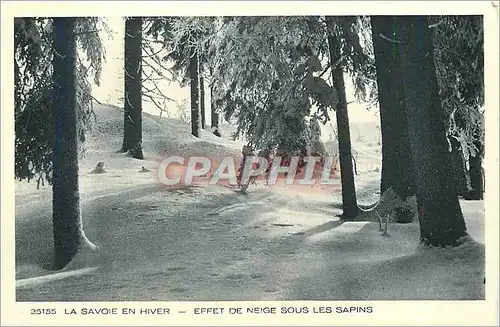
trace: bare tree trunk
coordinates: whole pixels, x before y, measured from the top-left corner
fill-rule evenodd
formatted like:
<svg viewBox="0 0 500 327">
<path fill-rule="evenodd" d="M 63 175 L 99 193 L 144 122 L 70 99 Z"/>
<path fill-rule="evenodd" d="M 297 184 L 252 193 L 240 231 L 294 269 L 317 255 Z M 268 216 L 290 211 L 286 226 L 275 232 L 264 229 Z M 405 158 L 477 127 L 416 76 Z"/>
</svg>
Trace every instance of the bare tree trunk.
<svg viewBox="0 0 500 327">
<path fill-rule="evenodd" d="M 390 41 L 395 37 L 394 32 L 396 26 L 394 16 L 371 16 L 372 38 L 375 53 L 380 112 L 382 144 L 381 194 L 391 187 L 402 199 L 415 194 L 416 190 L 413 174 L 413 162 L 411 156 L 407 129 L 408 125 L 404 103 L 404 97 L 401 78 L 402 74 L 400 64 L 401 60 L 398 43 Z"/>
<path fill-rule="evenodd" d="M 199 76 L 200 102 L 201 125 L 201 129 L 205 129 L 206 125 L 205 108 L 205 89 L 203 73 L 203 68 L 201 63 L 200 62 L 199 69 Z"/>
<path fill-rule="evenodd" d="M 482 165 L 482 157 L 483 147 L 481 143 L 475 140 L 474 144 L 479 150 L 476 156 L 469 156 L 469 173 L 471 185 L 472 189 L 467 198 L 467 199 L 472 200 L 479 200 L 483 199 L 484 195 L 484 179 Z"/>
<path fill-rule="evenodd" d="M 78 175 L 78 152 L 76 100 L 76 45 L 74 33 L 76 18 L 53 18 L 53 24 L 54 42 L 53 47 L 55 51 L 53 62 L 53 94 L 56 122 L 56 132 L 53 156 L 53 233 L 55 249 L 55 264 L 57 269 L 65 267 L 80 249 L 82 245 L 91 244 L 86 237 L 83 228 L 80 206 Z"/>
<path fill-rule="evenodd" d="M 219 137 L 221 137 L 221 135 L 219 129 L 219 115 L 216 110 L 215 100 L 213 98 L 213 86 L 210 87 L 210 92 L 211 102 L 210 100 L 211 108 L 211 130 L 213 134 Z"/>
<path fill-rule="evenodd" d="M 402 61 L 403 82 L 407 112 L 411 150 L 416 169 L 415 174 L 417 193 L 418 212 L 420 224 L 421 242 L 427 245 L 439 246 L 458 245 L 467 234 L 464 220 L 453 181 L 453 174 L 449 160 L 444 121 L 445 115 L 440 101 L 435 71 L 432 39 L 426 16 L 404 16 L 397 19 L 401 27 Z"/>
<path fill-rule="evenodd" d="M 337 127 L 338 131 L 339 153 L 341 176 L 343 211 L 343 219 L 351 219 L 356 217 L 358 212 L 357 202 L 355 188 L 351 149 L 351 145 L 349 123 L 347 108 L 347 100 L 345 90 L 343 71 L 342 65 L 338 63 L 335 67 L 333 66 L 340 58 L 340 43 L 334 34 L 331 19 L 327 17 L 328 21 L 327 24 L 329 29 L 328 36 L 328 42 L 332 74 L 333 85 L 337 92 L 339 99 L 336 110 Z"/>
<path fill-rule="evenodd" d="M 192 53 L 189 62 L 190 87 L 191 93 L 191 134 L 196 137 L 200 137 L 200 116 L 199 97 L 199 93 L 198 80 L 199 82 L 198 73 L 198 57 L 196 53 Z"/>
<path fill-rule="evenodd" d="M 469 192 L 467 172 L 463 153 L 460 142 L 454 138 L 450 136 L 451 150 L 449 153 L 453 171 L 455 188 L 458 195 L 465 197 L 467 197 Z"/>
<path fill-rule="evenodd" d="M 211 67 L 209 68 L 211 81 L 210 88 L 210 99 L 211 121 L 211 130 L 213 134 L 219 137 L 221 137 L 221 135 L 219 129 L 219 119 L 220 121 L 219 115 L 217 111 L 214 96 L 214 88 L 213 71 Z"/>
<path fill-rule="evenodd" d="M 124 103 L 124 141 L 122 150 L 129 152 L 131 156 L 137 159 L 143 159 L 142 144 L 142 50 L 142 17 L 132 17 L 126 19 L 125 26 L 125 74 L 124 78 L 125 82 L 124 89 L 125 96 Z"/>
</svg>

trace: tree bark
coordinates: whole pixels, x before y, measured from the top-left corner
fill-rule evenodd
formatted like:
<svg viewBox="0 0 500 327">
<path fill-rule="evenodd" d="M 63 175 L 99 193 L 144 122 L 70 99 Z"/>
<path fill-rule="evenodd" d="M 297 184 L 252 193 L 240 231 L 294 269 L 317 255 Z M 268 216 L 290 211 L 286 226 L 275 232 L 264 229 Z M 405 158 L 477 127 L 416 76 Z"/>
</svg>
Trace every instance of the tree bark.
<svg viewBox="0 0 500 327">
<path fill-rule="evenodd" d="M 469 173 L 471 186 L 471 190 L 467 197 L 468 200 L 482 200 L 484 196 L 484 179 L 482 165 L 482 157 L 483 147 L 481 143 L 475 140 L 474 144 L 477 148 L 479 150 L 476 154 L 476 156 L 469 156 Z"/>
<path fill-rule="evenodd" d="M 76 86 L 76 43 L 74 33 L 76 18 L 53 18 L 53 24 L 54 42 L 53 47 L 55 51 L 53 62 L 53 94 L 56 122 L 56 131 L 53 158 L 53 170 L 52 174 L 53 182 L 53 234 L 55 249 L 55 263 L 57 270 L 65 267 L 80 249 L 82 245 L 91 244 L 86 237 L 84 232 L 80 207 L 78 173 L 79 169 L 78 164 L 77 111 Z"/>
<path fill-rule="evenodd" d="M 221 135 L 219 129 L 219 115 L 216 109 L 215 101 L 213 97 L 214 92 L 213 90 L 213 86 L 210 86 L 210 97 L 211 117 L 211 130 L 213 134 L 219 137 L 221 137 Z"/>
<path fill-rule="evenodd" d="M 206 125 L 205 108 L 205 90 L 203 73 L 203 69 L 201 63 L 199 66 L 199 85 L 200 93 L 199 91 L 200 97 L 200 104 L 201 124 L 201 128 L 205 130 Z"/>
<path fill-rule="evenodd" d="M 415 179 L 417 190 L 418 213 L 420 224 L 421 242 L 427 245 L 440 246 L 455 246 L 461 243 L 463 237 L 467 235 L 465 223 L 453 182 L 453 174 L 449 160 L 445 130 L 445 116 L 438 93 L 438 87 L 435 72 L 433 46 L 427 17 L 419 16 L 406 16 L 396 18 L 401 27 L 401 37 L 402 61 L 401 65 L 408 122 L 412 122 L 408 126 L 411 150 L 415 167 Z"/>
<path fill-rule="evenodd" d="M 220 121 L 219 115 L 217 111 L 214 96 L 214 82 L 213 71 L 211 67 L 209 69 L 211 81 L 210 86 L 210 99 L 211 121 L 211 130 L 213 134 L 219 137 L 221 137 L 221 135 L 219 129 L 219 119 Z"/>
<path fill-rule="evenodd" d="M 125 26 L 125 79 L 124 91 L 125 95 L 124 104 L 124 140 L 122 150 L 124 152 L 128 151 L 131 156 L 137 159 L 143 159 L 142 142 L 142 17 L 132 17 L 126 19 Z"/>
<path fill-rule="evenodd" d="M 199 81 L 198 74 L 198 57 L 196 53 L 192 53 L 189 60 L 190 89 L 191 95 L 191 134 L 196 137 L 200 137 L 200 118 L 199 95 L 199 88 L 198 81 Z"/>
<path fill-rule="evenodd" d="M 451 144 L 451 150 L 449 153 L 450 158 L 453 171 L 454 181 L 456 191 L 458 196 L 467 197 L 469 193 L 468 180 L 467 171 L 463 151 L 462 151 L 460 142 L 451 136 L 449 139 Z"/>
<path fill-rule="evenodd" d="M 390 41 L 397 36 L 394 32 L 396 27 L 394 16 L 371 16 L 372 38 L 375 56 L 380 112 L 382 143 L 382 165 L 380 190 L 382 195 L 389 187 L 393 189 L 402 199 L 415 194 L 416 190 L 413 174 L 413 162 L 411 156 L 407 129 L 408 125 L 404 103 L 404 97 L 401 78 L 402 74 L 400 65 L 401 59 L 398 44 Z"/>
<path fill-rule="evenodd" d="M 339 156 L 341 176 L 343 211 L 342 218 L 346 220 L 356 218 L 358 211 L 357 202 L 355 189 L 354 176 L 352 161 L 349 121 L 347 109 L 347 101 L 344 82 L 343 69 L 342 65 L 338 62 L 340 58 L 340 43 L 334 34 L 331 18 L 327 18 L 327 23 L 329 32 L 327 37 L 329 50 L 333 85 L 337 92 L 339 99 L 336 109 L 336 114 L 338 134 L 339 150 Z"/>
</svg>

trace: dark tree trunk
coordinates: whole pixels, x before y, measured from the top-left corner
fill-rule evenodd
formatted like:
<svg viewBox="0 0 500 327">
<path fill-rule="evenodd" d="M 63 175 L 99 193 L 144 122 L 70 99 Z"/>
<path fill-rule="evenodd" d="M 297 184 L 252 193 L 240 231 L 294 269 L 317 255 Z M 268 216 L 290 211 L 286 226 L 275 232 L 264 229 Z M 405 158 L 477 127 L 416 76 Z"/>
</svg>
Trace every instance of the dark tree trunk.
<svg viewBox="0 0 500 327">
<path fill-rule="evenodd" d="M 336 116 L 338 133 L 339 151 L 339 156 L 341 179 L 343 210 L 342 219 L 352 219 L 356 217 L 358 212 L 357 202 L 355 188 L 351 149 L 349 122 L 343 72 L 343 68 L 341 64 L 337 64 L 335 68 L 332 63 L 336 63 L 340 57 L 340 43 L 336 38 L 332 30 L 332 24 L 330 19 L 328 19 L 329 32 L 328 35 L 328 42 L 332 74 L 333 85 L 337 92 L 339 99 L 336 109 Z"/>
<path fill-rule="evenodd" d="M 214 87 L 213 72 L 212 68 L 209 69 L 210 73 L 211 80 L 210 89 L 210 99 L 211 121 L 211 130 L 213 134 L 219 137 L 221 137 L 221 135 L 219 129 L 219 115 L 217 111 L 214 96 Z"/>
<path fill-rule="evenodd" d="M 482 156 L 483 148 L 481 143 L 475 140 L 474 144 L 479 150 L 476 156 L 469 156 L 469 172 L 471 187 L 471 191 L 466 198 L 469 200 L 479 200 L 483 199 L 484 191 L 484 179 L 482 165 Z"/>
<path fill-rule="evenodd" d="M 76 45 L 74 33 L 75 18 L 54 18 L 53 23 L 54 42 L 53 47 L 55 51 L 53 62 L 53 96 L 56 120 L 56 131 L 53 158 L 53 233 L 55 249 L 55 264 L 57 269 L 62 268 L 68 264 L 83 244 L 90 244 L 84 233 L 80 208 L 78 174 L 78 152 L 76 98 Z"/>
<path fill-rule="evenodd" d="M 191 102 L 191 134 L 196 137 L 200 137 L 200 116 L 199 97 L 199 93 L 198 80 L 199 82 L 198 73 L 198 57 L 195 53 L 190 56 L 189 62 L 189 72 L 190 80 Z"/>
<path fill-rule="evenodd" d="M 389 41 L 394 38 L 395 24 L 394 16 L 371 16 L 372 38 L 375 54 L 380 113 L 382 141 L 382 165 L 380 190 L 381 194 L 389 188 L 393 189 L 403 200 L 408 196 L 414 195 L 416 191 L 413 173 L 413 162 L 411 156 L 407 128 L 408 124 L 404 104 L 404 97 L 401 78 L 402 74 L 400 65 L 401 59 L 397 43 Z"/>
<path fill-rule="evenodd" d="M 132 17 L 126 19 L 125 26 L 125 72 L 124 81 L 125 79 L 124 92 L 125 96 L 124 103 L 124 140 L 122 149 L 123 153 L 128 151 L 131 156 L 137 159 L 143 159 L 142 142 L 142 48 L 142 17 Z"/>
<path fill-rule="evenodd" d="M 467 235 L 465 223 L 453 182 L 454 178 L 449 159 L 445 130 L 445 117 L 438 93 L 438 88 L 435 71 L 432 39 L 426 16 L 405 16 L 396 18 L 401 27 L 400 33 L 402 44 L 402 71 L 405 100 L 408 121 L 412 122 L 408 126 L 412 154 L 415 167 L 415 180 L 417 188 L 417 194 L 418 212 L 420 224 L 421 240 L 424 244 L 436 246 L 458 245 L 463 237 Z"/>
<path fill-rule="evenodd" d="M 131 26 L 131 22 L 127 17 L 125 22 L 124 55 L 124 134 L 122 147 L 121 152 L 126 152 L 133 147 L 132 146 L 133 122 L 132 117 L 133 116 L 129 93 L 130 85 L 129 85 L 131 77 L 133 74 L 130 61 L 131 59 L 131 41 L 132 35 Z"/>
<path fill-rule="evenodd" d="M 217 112 L 214 98 L 213 97 L 214 92 L 213 88 L 215 87 L 211 86 L 210 87 L 210 97 L 211 117 L 211 130 L 213 134 L 219 137 L 221 137 L 221 135 L 219 129 L 219 115 Z"/>
<path fill-rule="evenodd" d="M 469 192 L 467 172 L 463 153 L 460 142 L 454 138 L 450 137 L 451 148 L 451 152 L 449 152 L 452 167 L 453 171 L 454 181 L 456 191 L 459 196 L 467 197 Z"/>
<path fill-rule="evenodd" d="M 200 104 L 201 124 L 201 128 L 205 130 L 206 125 L 205 110 L 205 90 L 203 73 L 203 69 L 201 63 L 199 66 L 199 78 L 200 100 Z"/>
</svg>

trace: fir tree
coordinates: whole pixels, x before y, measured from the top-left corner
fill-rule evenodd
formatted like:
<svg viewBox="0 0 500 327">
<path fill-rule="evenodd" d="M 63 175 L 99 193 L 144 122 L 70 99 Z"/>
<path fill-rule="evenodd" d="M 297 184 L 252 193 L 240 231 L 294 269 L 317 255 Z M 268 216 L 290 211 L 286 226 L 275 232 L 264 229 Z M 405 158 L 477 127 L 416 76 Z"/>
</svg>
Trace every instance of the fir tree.
<svg viewBox="0 0 500 327">
<path fill-rule="evenodd" d="M 401 69 L 403 73 L 403 86 L 408 120 L 419 124 L 409 124 L 409 133 L 412 156 L 416 168 L 415 179 L 417 190 L 418 213 L 419 217 L 421 240 L 424 244 L 436 246 L 459 245 L 467 234 L 464 220 L 453 182 L 453 177 L 447 150 L 446 134 L 444 119 L 444 113 L 439 96 L 433 53 L 432 35 L 428 25 L 427 17 L 417 16 L 398 17 L 398 23 L 401 27 L 400 39 L 402 52 Z"/>
<path fill-rule="evenodd" d="M 332 81 L 339 97 L 339 101 L 336 108 L 336 112 L 339 149 L 339 156 L 341 175 L 343 212 L 342 217 L 345 219 L 351 219 L 357 216 L 358 209 L 355 188 L 350 136 L 348 112 L 347 111 L 347 101 L 344 80 L 344 69 L 341 61 L 340 42 L 335 32 L 334 26 L 334 21 L 332 17 L 327 17 L 328 37 L 328 44 L 330 56 L 330 62 L 332 73 Z"/>
<path fill-rule="evenodd" d="M 53 45 L 53 19 L 40 17 L 32 18 L 15 18 L 14 25 L 14 59 L 15 83 L 14 87 L 15 117 L 15 175 L 17 179 L 30 181 L 36 179 L 39 185 L 45 181 L 52 182 L 52 163 L 53 145 L 55 141 L 55 110 L 52 93 L 52 77 L 53 69 L 52 62 L 54 54 Z M 83 156 L 85 149 L 85 131 L 91 127 L 93 113 L 93 100 L 89 78 L 99 86 L 102 63 L 105 58 L 105 54 L 98 31 L 101 30 L 108 31 L 106 23 L 101 19 L 94 17 L 85 17 L 76 19 L 75 26 L 75 38 L 77 43 L 76 76 L 76 86 L 77 130 L 79 151 Z"/>
<path fill-rule="evenodd" d="M 86 129 L 90 126 L 92 111 L 91 87 L 88 78 L 92 77 L 95 83 L 99 84 L 102 60 L 105 56 L 97 30 L 107 27 L 103 21 L 97 18 L 16 18 L 14 31 L 15 47 L 15 86 L 14 90 L 16 139 L 15 158 L 15 178 L 31 180 L 36 177 L 39 183 L 46 180 L 53 185 L 53 226 L 56 261 L 56 268 L 63 268 L 83 247 L 96 248 L 88 240 L 83 231 L 78 188 L 78 155 L 83 153 Z"/>
<path fill-rule="evenodd" d="M 482 199 L 484 190 L 482 168 L 482 159 L 484 155 L 484 43 L 483 20 L 482 16 L 430 16 L 429 21 L 432 30 L 437 78 L 441 102 L 446 114 L 445 120 L 450 147 L 454 161 L 455 178 L 460 185 L 459 189 L 467 198 L 476 199 Z M 464 176 L 464 160 L 469 160 L 470 171 L 468 176 Z M 468 177 L 473 191 L 465 191 L 464 178 L 467 182 Z"/>
</svg>

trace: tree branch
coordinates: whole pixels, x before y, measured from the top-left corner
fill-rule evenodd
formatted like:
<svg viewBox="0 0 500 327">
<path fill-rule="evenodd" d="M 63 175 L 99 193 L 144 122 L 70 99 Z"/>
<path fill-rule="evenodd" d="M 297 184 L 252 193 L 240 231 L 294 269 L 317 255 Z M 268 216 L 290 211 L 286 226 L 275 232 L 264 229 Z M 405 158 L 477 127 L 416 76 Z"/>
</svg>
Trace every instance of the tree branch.
<svg viewBox="0 0 500 327">
<path fill-rule="evenodd" d="M 379 33 L 379 37 L 380 37 L 385 40 L 390 42 L 399 44 L 402 43 L 402 42 L 392 38 L 390 38 L 386 36 L 381 33 Z"/>
<path fill-rule="evenodd" d="M 161 52 L 167 49 L 165 48 L 167 47 L 163 47 L 159 50 L 155 52 L 154 51 L 149 45 L 148 47 L 150 51 L 151 49 L 151 53 L 146 53 L 146 56 L 143 55 L 142 58 L 148 58 L 153 57 L 157 55 Z M 147 52 L 147 48 L 146 47 L 142 47 L 142 49 L 145 51 L 143 52 Z"/>
<path fill-rule="evenodd" d="M 72 34 L 75 36 L 97 33 L 103 30 L 101 29 L 97 29 L 99 30 L 94 30 L 86 31 L 76 32 Z"/>
<path fill-rule="evenodd" d="M 146 93 L 143 93 L 143 96 L 150 99 L 153 104 L 162 112 L 167 111 L 158 104 L 153 97 Z"/>
<path fill-rule="evenodd" d="M 323 71 L 318 77 L 321 78 L 331 67 L 329 62 Z"/>
<path fill-rule="evenodd" d="M 82 92 L 86 95 L 90 97 L 99 104 L 103 105 L 102 104 L 102 103 L 93 96 L 88 92 L 87 92 L 83 86 L 79 83 L 77 83 L 78 86 Z"/>
</svg>

